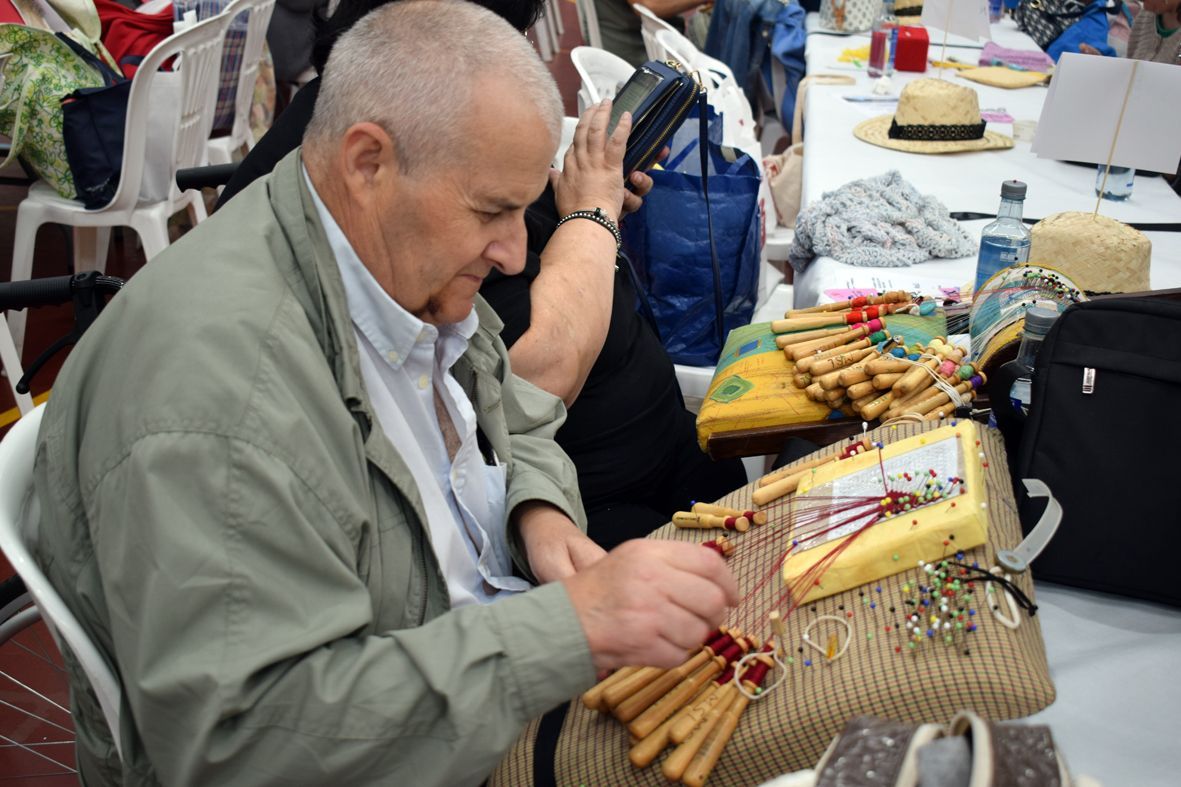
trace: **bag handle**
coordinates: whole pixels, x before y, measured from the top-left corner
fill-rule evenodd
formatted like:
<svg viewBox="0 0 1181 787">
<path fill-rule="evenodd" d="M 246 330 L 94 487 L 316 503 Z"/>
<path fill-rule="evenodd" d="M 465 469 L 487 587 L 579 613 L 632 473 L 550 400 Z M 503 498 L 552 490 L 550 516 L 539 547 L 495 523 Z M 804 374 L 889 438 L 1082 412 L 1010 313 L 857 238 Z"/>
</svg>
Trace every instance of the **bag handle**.
<svg viewBox="0 0 1181 787">
<path fill-rule="evenodd" d="M 720 263 L 717 255 L 712 222 L 712 209 L 710 203 L 708 185 L 708 105 L 706 99 L 706 93 L 703 89 L 699 94 L 699 134 L 698 145 L 700 152 L 702 185 L 706 211 L 707 227 L 711 256 L 715 305 L 715 317 L 718 339 L 718 352 L 720 357 L 725 342 L 724 315 Z"/>
</svg>

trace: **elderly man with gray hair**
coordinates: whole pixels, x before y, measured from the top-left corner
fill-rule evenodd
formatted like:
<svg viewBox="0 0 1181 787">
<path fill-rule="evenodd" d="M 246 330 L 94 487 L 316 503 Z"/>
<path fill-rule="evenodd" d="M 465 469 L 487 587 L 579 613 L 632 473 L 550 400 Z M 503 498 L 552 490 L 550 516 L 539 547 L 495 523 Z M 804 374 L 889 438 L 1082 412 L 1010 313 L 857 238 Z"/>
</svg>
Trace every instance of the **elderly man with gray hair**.
<svg viewBox="0 0 1181 787">
<path fill-rule="evenodd" d="M 369 15 L 333 51 L 306 146 L 149 264 L 105 310 L 59 375 L 39 439 L 35 479 L 43 517 L 38 559 L 118 677 L 123 695 L 120 759 L 83 672 L 67 652 L 81 771 L 87 784 L 476 784 L 483 780 L 529 720 L 593 684 L 596 672 L 628 664 L 675 665 L 737 601 L 734 581 L 716 553 L 686 544 L 632 541 L 606 555 L 584 535 L 574 467 L 551 439 L 565 415 L 561 400 L 512 375 L 496 317 L 476 295 L 489 270 L 516 273 L 524 260 L 523 210 L 542 191 L 558 139 L 559 103 L 552 81 L 523 37 L 487 10 L 452 0 L 406 0 Z M 593 174 L 619 171 L 629 123 L 608 136 L 608 105 L 587 114 L 575 137 L 574 176 L 609 185 L 582 194 L 618 213 L 622 181 Z"/>
</svg>

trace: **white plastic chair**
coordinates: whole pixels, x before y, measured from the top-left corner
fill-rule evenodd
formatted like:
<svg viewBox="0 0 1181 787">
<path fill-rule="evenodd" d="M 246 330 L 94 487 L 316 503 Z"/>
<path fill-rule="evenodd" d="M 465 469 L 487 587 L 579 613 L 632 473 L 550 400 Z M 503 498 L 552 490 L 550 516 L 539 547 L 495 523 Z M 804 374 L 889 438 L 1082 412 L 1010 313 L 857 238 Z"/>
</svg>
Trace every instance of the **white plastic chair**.
<svg viewBox="0 0 1181 787">
<path fill-rule="evenodd" d="M 582 40 L 591 47 L 602 50 L 603 46 L 601 32 L 598 22 L 597 13 L 593 0 L 575 0 Z"/>
<path fill-rule="evenodd" d="M 551 165 L 558 170 L 563 170 L 564 157 L 573 140 L 578 121 L 578 118 L 570 117 L 563 117 L 562 122 L 561 135 L 558 147 Z"/>
<path fill-rule="evenodd" d="M 39 525 L 39 507 L 33 493 L 33 466 L 38 433 L 44 409 L 42 404 L 15 423 L 0 443 L 0 550 L 24 582 L 46 624 L 59 643 L 64 642 L 82 667 L 98 700 L 118 754 L 122 757 L 120 734 L 121 686 L 94 644 L 33 559 L 26 544 L 36 536 Z"/>
<path fill-rule="evenodd" d="M 210 164 L 232 164 L 234 153 L 245 147 L 248 151 L 255 143 L 250 121 L 255 85 L 263 52 L 266 34 L 276 0 L 234 0 L 223 12 L 229 21 L 226 27 L 227 34 L 234 19 L 241 14 L 247 14 L 246 33 L 240 60 L 235 97 L 233 125 L 228 136 L 213 138 L 208 141 L 207 159 Z"/>
<path fill-rule="evenodd" d="M 634 67 L 618 56 L 605 50 L 587 46 L 582 46 L 572 49 L 571 60 L 581 80 L 581 85 L 578 92 L 578 106 L 580 115 L 586 108 L 608 97 L 614 97 L 619 87 L 629 79 L 635 71 Z"/>
<path fill-rule="evenodd" d="M 180 209 L 188 209 L 195 223 L 205 219 L 206 212 L 200 191 L 179 192 L 174 182 L 177 169 L 203 165 L 212 124 L 224 30 L 230 18 L 223 13 L 167 38 L 148 54 L 136 72 L 130 88 L 120 182 L 114 199 L 104 208 L 88 211 L 81 202 L 63 198 L 44 182 L 36 182 L 18 208 L 12 264 L 12 281 L 31 278 L 36 231 L 44 223 L 66 224 L 74 228 L 74 272 L 104 269 L 111 226 L 130 226 L 138 233 L 149 261 L 169 244 L 167 221 Z M 9 312 L 8 319 L 16 350 L 23 346 L 26 311 Z M 175 56 L 174 73 L 158 73 L 161 65 Z M 145 189 L 165 196 L 148 201 L 140 196 Z M 149 155 L 162 166 L 158 172 L 144 165 Z"/>
<path fill-rule="evenodd" d="M 663 60 L 662 51 L 660 45 L 656 40 L 656 33 L 660 30 L 666 30 L 677 32 L 675 28 L 655 14 L 652 10 L 638 2 L 632 4 L 632 8 L 641 17 L 641 32 L 648 58 L 654 60 Z"/>
</svg>

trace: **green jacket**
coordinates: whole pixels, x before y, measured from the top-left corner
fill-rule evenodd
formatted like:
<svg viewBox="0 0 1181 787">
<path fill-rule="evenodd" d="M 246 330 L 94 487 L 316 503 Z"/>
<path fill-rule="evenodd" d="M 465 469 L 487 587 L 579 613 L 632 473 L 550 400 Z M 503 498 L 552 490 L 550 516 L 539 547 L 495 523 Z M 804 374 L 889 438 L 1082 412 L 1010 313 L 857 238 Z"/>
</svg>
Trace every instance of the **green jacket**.
<svg viewBox="0 0 1181 787">
<path fill-rule="evenodd" d="M 555 583 L 496 603 L 452 611 L 411 474 L 375 420 L 363 382 L 340 276 L 303 180 L 297 153 L 145 267 L 110 305 L 76 348 L 57 380 L 40 434 L 35 479 L 43 514 L 38 557 L 123 684 L 122 767 L 93 696 L 72 657 L 69 664 L 82 770 L 88 783 L 249 785 L 476 784 L 491 771 L 527 721 L 591 685 L 594 675 L 586 639 L 563 586 Z M 478 301 L 481 327 L 454 370 L 492 447 L 508 467 L 508 511 L 526 500 L 547 500 L 583 522 L 574 467 L 551 439 L 565 416 L 561 401 L 511 374 L 494 312 Z M 518 543 L 510 538 L 517 564 L 524 568 Z"/>
</svg>

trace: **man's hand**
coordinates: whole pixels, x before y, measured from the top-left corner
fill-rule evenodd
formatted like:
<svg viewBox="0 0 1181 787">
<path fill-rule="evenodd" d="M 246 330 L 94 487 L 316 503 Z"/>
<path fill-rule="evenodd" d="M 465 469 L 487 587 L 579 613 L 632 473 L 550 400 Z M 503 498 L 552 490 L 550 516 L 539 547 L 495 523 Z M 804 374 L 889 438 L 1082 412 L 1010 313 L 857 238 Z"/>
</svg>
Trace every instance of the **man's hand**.
<svg viewBox="0 0 1181 787">
<path fill-rule="evenodd" d="M 551 171 L 559 215 L 564 216 L 576 210 L 592 210 L 599 207 L 615 221 L 620 217 L 625 193 L 622 164 L 631 123 L 631 113 L 624 113 L 612 134 L 608 137 L 607 130 L 611 112 L 611 101 L 607 99 L 588 108 L 579 120 L 572 142 L 565 155 L 561 172 Z"/>
<path fill-rule="evenodd" d="M 606 552 L 589 538 L 561 511 L 546 503 L 534 502 L 521 505 L 516 510 L 517 523 L 530 567 L 538 581 L 542 584 L 572 576 L 604 557 Z"/>
<path fill-rule="evenodd" d="M 601 670 L 630 665 L 674 666 L 685 660 L 688 650 L 702 643 L 705 637 L 724 620 L 726 608 L 739 602 L 737 585 L 720 555 L 697 544 L 651 540 L 626 541 L 598 562 L 563 581 L 588 639 L 595 668 Z"/>
</svg>

